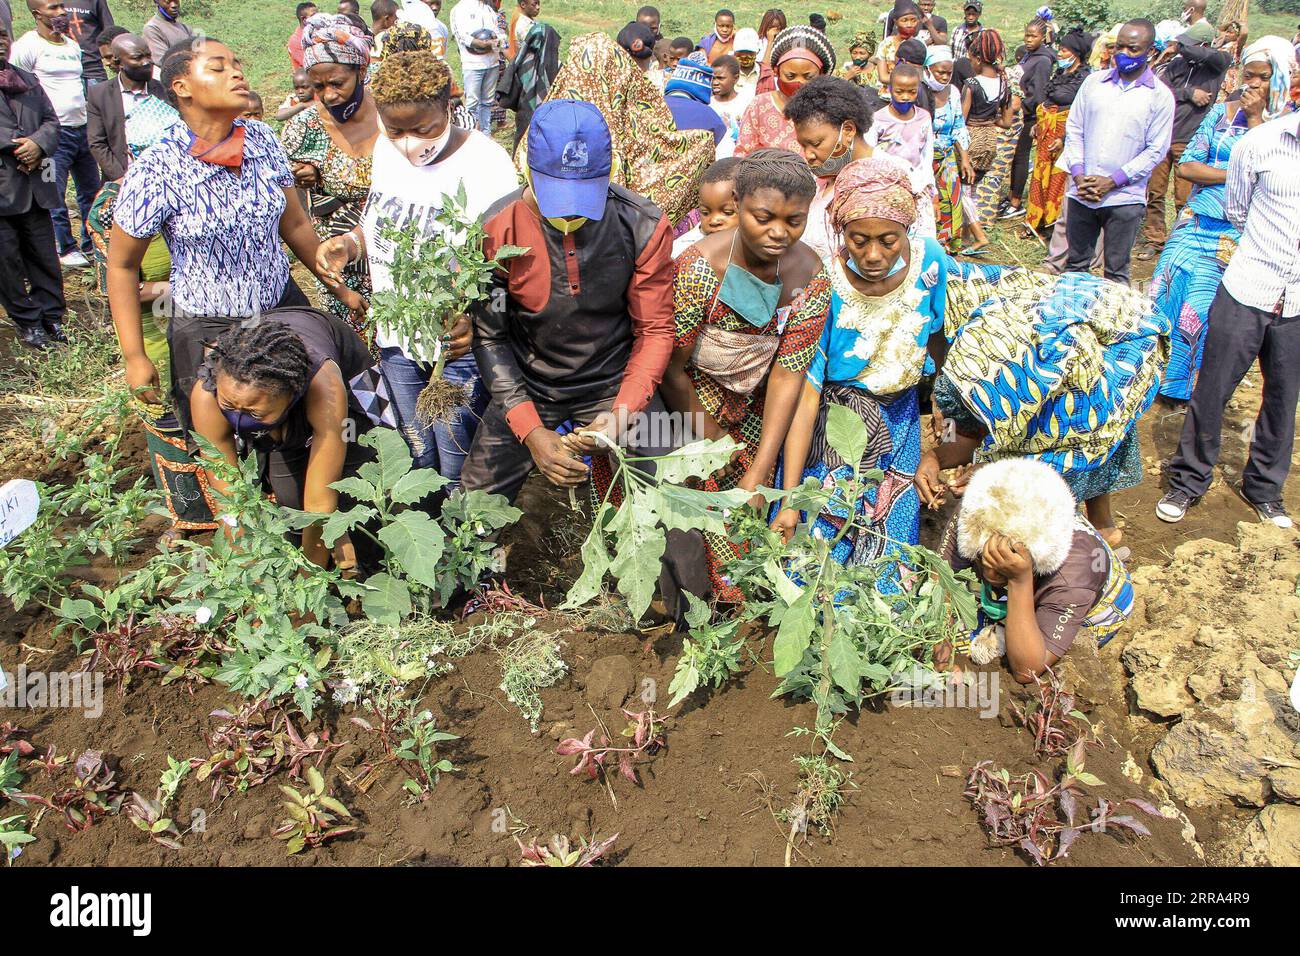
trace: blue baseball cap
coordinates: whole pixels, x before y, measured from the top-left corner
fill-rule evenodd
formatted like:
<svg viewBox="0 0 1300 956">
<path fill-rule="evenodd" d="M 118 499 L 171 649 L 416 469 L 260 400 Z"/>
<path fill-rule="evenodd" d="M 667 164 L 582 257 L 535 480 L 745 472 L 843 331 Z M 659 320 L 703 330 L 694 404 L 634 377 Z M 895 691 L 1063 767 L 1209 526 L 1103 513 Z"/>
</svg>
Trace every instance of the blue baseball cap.
<svg viewBox="0 0 1300 956">
<path fill-rule="evenodd" d="M 549 218 L 581 217 L 598 221 L 604 214 L 612 164 L 611 140 L 608 126 L 601 112 L 590 102 L 573 100 L 553 100 L 540 105 L 533 115 L 528 131 L 528 164 L 532 189 L 542 216 Z"/>
</svg>

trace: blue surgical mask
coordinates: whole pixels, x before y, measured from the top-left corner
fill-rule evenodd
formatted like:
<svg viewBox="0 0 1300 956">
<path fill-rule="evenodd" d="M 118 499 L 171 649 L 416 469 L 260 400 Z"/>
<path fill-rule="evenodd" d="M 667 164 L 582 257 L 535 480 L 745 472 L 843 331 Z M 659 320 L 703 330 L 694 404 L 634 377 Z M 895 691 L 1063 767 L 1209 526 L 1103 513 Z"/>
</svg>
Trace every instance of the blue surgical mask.
<svg viewBox="0 0 1300 956">
<path fill-rule="evenodd" d="M 732 263 L 730 255 L 717 298 L 755 328 L 762 328 L 769 324 L 775 316 L 782 292 L 782 283 L 779 277 L 779 261 L 777 280 L 773 283 L 767 283 L 741 267 Z M 733 234 L 732 255 L 737 237 Z"/>
<path fill-rule="evenodd" d="M 1120 52 L 1115 52 L 1114 57 L 1115 65 L 1121 75 L 1127 75 L 1139 70 L 1146 66 L 1149 54 L 1145 53 L 1136 57 Z"/>
<path fill-rule="evenodd" d="M 887 279 L 903 270 L 908 265 L 904 257 L 901 253 L 884 278 Z M 864 276 L 852 256 L 846 256 L 848 268 L 860 277 L 867 281 L 873 281 Z"/>
<path fill-rule="evenodd" d="M 298 400 L 296 398 L 278 419 L 272 422 L 265 422 L 246 411 L 221 408 L 222 414 L 237 435 L 266 432 L 279 427 L 287 420 Z"/>
<path fill-rule="evenodd" d="M 1074 60 L 1070 58 L 1058 58 L 1057 63 L 1058 68 L 1065 70 L 1069 69 L 1074 64 Z"/>
<path fill-rule="evenodd" d="M 915 106 L 915 101 L 901 102 L 896 99 L 891 97 L 891 105 L 899 114 L 908 115 L 912 111 Z"/>
</svg>

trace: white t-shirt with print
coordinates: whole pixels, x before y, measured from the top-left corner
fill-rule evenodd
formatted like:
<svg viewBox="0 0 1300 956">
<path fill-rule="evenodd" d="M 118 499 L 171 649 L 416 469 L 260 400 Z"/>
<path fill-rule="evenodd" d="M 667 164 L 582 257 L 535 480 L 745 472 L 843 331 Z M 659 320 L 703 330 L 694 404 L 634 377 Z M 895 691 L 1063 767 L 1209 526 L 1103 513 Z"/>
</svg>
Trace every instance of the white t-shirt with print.
<svg viewBox="0 0 1300 956">
<path fill-rule="evenodd" d="M 512 159 L 504 148 L 479 131 L 469 131 L 466 141 L 448 159 L 421 167 L 413 166 L 386 136 L 380 134 L 373 151 L 372 184 L 362 219 L 372 286 L 375 293 L 392 290 L 389 262 L 393 245 L 380 236 L 380 223 L 394 222 L 404 229 L 412 220 L 422 223 L 422 235 L 428 237 L 441 228 L 437 220 L 445 196 L 454 196 L 463 183 L 466 194 L 468 215 L 479 219 L 497 200 L 519 188 L 519 181 Z M 433 356 L 396 336 L 390 328 L 377 324 L 375 339 L 379 348 L 398 347 L 410 358 L 432 362 Z"/>
<path fill-rule="evenodd" d="M 85 93 L 83 83 L 81 48 L 75 41 L 65 37 L 62 43 L 51 43 L 33 29 L 13 43 L 9 59 L 12 64 L 35 75 L 52 103 L 61 126 L 77 127 L 86 125 L 87 119 Z"/>
</svg>

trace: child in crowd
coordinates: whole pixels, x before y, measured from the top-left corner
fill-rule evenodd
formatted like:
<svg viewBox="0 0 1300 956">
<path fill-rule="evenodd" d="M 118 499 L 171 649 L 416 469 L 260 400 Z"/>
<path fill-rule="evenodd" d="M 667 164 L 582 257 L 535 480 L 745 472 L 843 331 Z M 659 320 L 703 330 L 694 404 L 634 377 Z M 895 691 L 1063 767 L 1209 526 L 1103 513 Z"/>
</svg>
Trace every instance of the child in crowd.
<svg viewBox="0 0 1300 956">
<path fill-rule="evenodd" d="M 736 170 L 741 160 L 735 156 L 718 160 L 704 172 L 699 189 L 699 223 L 690 230 L 674 240 L 672 252 L 674 259 L 703 237 L 738 226 L 738 208 L 734 193 L 734 183 Z"/>
<path fill-rule="evenodd" d="M 285 122 L 310 106 L 314 98 L 314 92 L 312 84 L 305 70 L 299 69 L 294 71 L 293 76 L 294 93 L 288 96 L 278 109 L 276 115 L 277 122 Z"/>
<path fill-rule="evenodd" d="M 724 158 L 732 155 L 739 132 L 740 118 L 752 99 L 752 93 L 741 92 L 737 86 L 740 74 L 740 64 L 734 55 L 723 55 L 714 62 L 712 106 L 729 129 L 727 134 L 718 145 L 718 158 Z"/>
<path fill-rule="evenodd" d="M 931 114 L 916 105 L 922 73 L 914 64 L 899 61 L 893 68 L 888 86 L 889 104 L 875 113 L 872 125 L 866 136 L 867 143 L 879 151 L 897 158 L 906 163 L 912 171 L 910 178 L 914 189 L 918 195 L 923 193 L 931 202 L 937 193 L 933 165 L 934 135 Z"/>
<path fill-rule="evenodd" d="M 671 41 L 661 37 L 655 43 L 653 49 L 654 61 L 646 72 L 647 77 L 661 90 L 665 87 L 667 73 L 670 69 L 671 52 Z"/>
<path fill-rule="evenodd" d="M 668 56 L 664 64 L 665 73 L 670 73 L 677 65 L 682 60 L 689 56 L 695 50 L 695 43 L 689 38 L 684 36 L 673 39 L 669 45 Z"/>
<path fill-rule="evenodd" d="M 249 100 L 249 106 L 240 117 L 246 120 L 252 120 L 263 121 L 264 117 L 264 105 L 261 95 L 254 91 L 250 91 L 247 95 Z"/>
</svg>

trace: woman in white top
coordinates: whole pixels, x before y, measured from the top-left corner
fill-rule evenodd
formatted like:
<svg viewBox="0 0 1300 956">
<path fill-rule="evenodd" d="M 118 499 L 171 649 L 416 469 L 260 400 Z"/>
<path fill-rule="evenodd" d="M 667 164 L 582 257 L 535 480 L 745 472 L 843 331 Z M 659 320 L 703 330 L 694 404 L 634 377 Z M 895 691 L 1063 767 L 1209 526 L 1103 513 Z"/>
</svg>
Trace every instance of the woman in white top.
<svg viewBox="0 0 1300 956">
<path fill-rule="evenodd" d="M 518 187 L 517 175 L 508 153 L 484 134 L 452 125 L 450 109 L 451 74 L 447 65 L 428 50 L 388 55 L 374 75 L 371 90 L 378 109 L 382 133 L 374 148 L 371 188 L 359 228 L 323 243 L 319 256 L 321 267 L 336 273 L 344 263 L 367 256 L 375 294 L 392 289 L 390 270 L 393 245 L 379 234 L 390 223 L 407 230 L 416 222 L 426 238 L 442 228 L 439 218 L 445 199 L 464 187 L 469 217 L 480 217 L 498 199 Z M 415 414 L 416 399 L 429 382 L 436 354 L 417 343 L 397 337 L 376 315 L 375 344 L 380 350 L 382 371 L 399 428 L 411 448 L 416 467 L 432 467 L 451 480 L 450 489 L 457 488 L 461 468 L 488 398 L 470 350 L 471 332 L 468 318 L 460 317 L 443 347 L 450 349 L 443 377 L 466 388 L 467 402 L 450 413 L 445 420 L 426 425 Z"/>
</svg>

